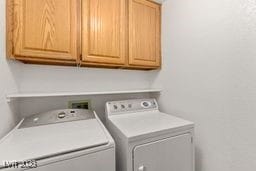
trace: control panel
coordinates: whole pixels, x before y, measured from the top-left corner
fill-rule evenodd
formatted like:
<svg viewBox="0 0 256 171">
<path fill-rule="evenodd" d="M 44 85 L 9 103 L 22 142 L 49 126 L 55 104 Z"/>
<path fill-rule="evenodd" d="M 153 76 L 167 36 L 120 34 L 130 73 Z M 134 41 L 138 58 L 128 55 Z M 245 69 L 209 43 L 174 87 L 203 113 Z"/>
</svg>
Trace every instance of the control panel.
<svg viewBox="0 0 256 171">
<path fill-rule="evenodd" d="M 19 128 L 24 128 L 37 126 L 44 125 L 53 124 L 58 123 L 75 121 L 80 120 L 84 120 L 91 119 L 95 118 L 93 111 L 80 109 L 66 109 L 62 110 L 59 110 L 51 111 L 44 113 L 37 114 L 29 117 L 25 118 Z"/>
<path fill-rule="evenodd" d="M 109 115 L 119 114 L 126 113 L 136 112 L 148 110 L 154 110 L 158 109 L 158 107 L 157 103 L 155 99 L 134 99 L 136 100 L 131 100 L 117 101 L 107 102 L 106 105 L 106 113 Z"/>
</svg>

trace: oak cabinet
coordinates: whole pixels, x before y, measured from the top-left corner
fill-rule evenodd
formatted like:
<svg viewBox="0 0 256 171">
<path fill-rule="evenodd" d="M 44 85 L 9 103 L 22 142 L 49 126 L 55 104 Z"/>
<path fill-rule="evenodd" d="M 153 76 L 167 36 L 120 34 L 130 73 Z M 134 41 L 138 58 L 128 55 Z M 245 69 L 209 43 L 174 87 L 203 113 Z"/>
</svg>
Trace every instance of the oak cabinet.
<svg viewBox="0 0 256 171">
<path fill-rule="evenodd" d="M 161 5 L 148 0 L 7 0 L 7 51 L 8 57 L 28 63 L 89 66 L 98 67 L 132 68 L 137 69 L 154 69 L 159 68 L 161 64 L 160 43 L 160 35 Z"/>
<path fill-rule="evenodd" d="M 126 12 L 126 3 L 125 5 L 126 0 L 82 0 L 82 61 L 85 62 L 113 64 L 125 64 L 126 52 L 126 45 L 125 47 L 126 39 L 126 18 L 125 20 Z"/>
<path fill-rule="evenodd" d="M 129 64 L 133 65 L 148 66 L 156 67 L 160 66 L 160 27 L 160 6 L 152 2 L 145 0 L 130 0 L 129 3 Z"/>
<path fill-rule="evenodd" d="M 78 50 L 77 48 L 78 44 L 77 29 L 78 25 L 77 14 L 77 1 L 73 0 L 13 0 L 13 55 L 22 60 L 35 60 L 41 61 L 53 60 L 68 61 L 72 61 L 76 62 L 78 58 Z"/>
</svg>

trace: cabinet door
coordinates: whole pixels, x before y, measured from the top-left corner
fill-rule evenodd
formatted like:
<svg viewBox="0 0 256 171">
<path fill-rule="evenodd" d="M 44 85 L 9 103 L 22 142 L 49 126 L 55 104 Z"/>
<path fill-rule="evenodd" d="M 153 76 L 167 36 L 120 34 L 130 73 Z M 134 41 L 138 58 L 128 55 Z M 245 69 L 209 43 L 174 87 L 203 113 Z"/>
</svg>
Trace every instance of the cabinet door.
<svg viewBox="0 0 256 171">
<path fill-rule="evenodd" d="M 161 59 L 160 54 L 161 56 L 160 47 L 160 26 L 161 14 L 160 16 L 161 6 L 158 4 L 145 0 L 129 0 L 129 64 L 133 65 L 148 66 L 156 67 L 160 66 Z"/>
<path fill-rule="evenodd" d="M 77 15 L 77 0 L 14 0 L 13 29 L 13 38 L 14 56 L 21 56 L 25 58 L 39 58 L 45 60 L 50 60 L 54 59 L 61 60 L 76 60 L 78 55 L 77 54 L 77 46 L 78 42 L 77 33 L 78 28 Z"/>
<path fill-rule="evenodd" d="M 193 144 L 191 141 L 191 134 L 186 134 L 178 136 L 172 138 L 161 140 L 156 142 L 150 143 L 135 147 L 134 152 L 134 171 L 193 171 Z"/>
<path fill-rule="evenodd" d="M 126 0 L 82 0 L 82 60 L 86 62 L 104 63 L 111 64 L 125 64 L 126 48 L 125 50 L 126 38 L 126 10 L 125 11 L 126 3 L 125 5 Z"/>
</svg>

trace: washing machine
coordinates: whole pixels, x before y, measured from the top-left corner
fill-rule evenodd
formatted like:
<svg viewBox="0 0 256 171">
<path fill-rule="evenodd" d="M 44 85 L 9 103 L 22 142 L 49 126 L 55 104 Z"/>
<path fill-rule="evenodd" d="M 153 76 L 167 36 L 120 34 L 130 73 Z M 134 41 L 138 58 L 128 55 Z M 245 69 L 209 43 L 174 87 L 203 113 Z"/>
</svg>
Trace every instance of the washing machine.
<svg viewBox="0 0 256 171">
<path fill-rule="evenodd" d="M 13 171 L 21 170 L 42 171 L 115 171 L 115 146 L 114 141 L 97 116 L 95 112 L 89 110 L 71 109 L 65 110 L 58 110 L 34 115 L 24 119 L 6 136 L 0 141 L 0 170 Z"/>
<path fill-rule="evenodd" d="M 133 100 L 117 101 L 106 102 L 106 116 L 107 118 L 106 125 L 116 143 L 116 156 L 117 170 L 120 171 L 194 171 L 194 142 L 193 138 L 194 132 L 194 125 L 192 122 L 163 113 L 159 111 L 157 101 L 154 99 L 137 99 Z"/>
</svg>

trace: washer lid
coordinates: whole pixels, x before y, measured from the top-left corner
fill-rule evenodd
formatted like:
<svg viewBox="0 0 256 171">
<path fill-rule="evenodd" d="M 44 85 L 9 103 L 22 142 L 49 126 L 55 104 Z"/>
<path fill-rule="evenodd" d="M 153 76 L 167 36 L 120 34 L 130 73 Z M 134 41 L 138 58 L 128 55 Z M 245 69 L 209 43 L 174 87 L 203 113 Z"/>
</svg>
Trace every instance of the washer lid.
<svg viewBox="0 0 256 171">
<path fill-rule="evenodd" d="M 103 128 L 97 119 L 90 119 L 88 120 L 83 120 L 40 126 L 21 129 L 16 129 L 19 125 L 13 130 L 3 139 L 0 142 L 0 164 L 3 161 L 20 161 L 32 159 L 40 159 L 54 156 L 62 154 L 86 149 L 101 146 L 110 143 L 105 133 Z"/>
<path fill-rule="evenodd" d="M 132 113 L 120 115 L 114 115 L 109 117 L 109 119 L 122 133 L 125 137 L 129 139 L 129 141 L 146 138 L 153 137 L 168 133 L 172 131 L 183 130 L 190 129 L 194 127 L 194 124 L 192 122 L 181 119 L 155 110 L 156 111 L 151 111 Z"/>
</svg>

